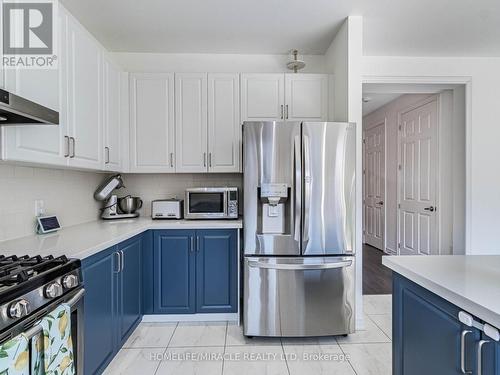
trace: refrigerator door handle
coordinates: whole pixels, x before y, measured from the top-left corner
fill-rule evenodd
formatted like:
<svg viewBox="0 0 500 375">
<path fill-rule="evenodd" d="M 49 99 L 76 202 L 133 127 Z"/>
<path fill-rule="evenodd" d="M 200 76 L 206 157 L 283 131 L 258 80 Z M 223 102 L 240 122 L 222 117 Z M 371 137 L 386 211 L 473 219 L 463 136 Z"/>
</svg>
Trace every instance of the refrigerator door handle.
<svg viewBox="0 0 500 375">
<path fill-rule="evenodd" d="M 248 260 L 248 267 L 259 268 L 271 269 L 284 270 L 315 270 L 330 269 L 350 267 L 352 264 L 351 260 L 332 262 L 327 263 L 307 264 L 297 264 L 289 263 L 291 264 L 281 263 L 271 263 L 262 261 L 254 260 Z"/>
<path fill-rule="evenodd" d="M 303 221 L 302 236 L 303 246 L 302 245 L 303 252 L 307 245 L 309 238 L 309 220 L 311 197 L 311 186 L 312 180 L 310 164 L 310 143 L 309 136 L 303 134 L 303 147 L 304 169 L 304 189 L 303 212 Z"/>
<path fill-rule="evenodd" d="M 300 249 L 301 235 L 301 220 L 302 184 L 302 168 L 301 164 L 302 160 L 301 155 L 301 143 L 300 136 L 295 136 L 294 141 L 294 161 L 295 167 L 294 186 L 295 192 L 294 201 L 294 240 L 298 243 Z"/>
</svg>

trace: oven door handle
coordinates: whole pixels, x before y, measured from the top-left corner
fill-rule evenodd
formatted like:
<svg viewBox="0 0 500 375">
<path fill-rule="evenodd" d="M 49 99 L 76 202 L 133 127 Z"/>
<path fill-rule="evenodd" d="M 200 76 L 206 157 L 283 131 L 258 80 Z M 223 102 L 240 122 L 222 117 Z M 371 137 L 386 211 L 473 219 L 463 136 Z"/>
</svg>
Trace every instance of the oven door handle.
<svg viewBox="0 0 500 375">
<path fill-rule="evenodd" d="M 24 333 L 24 336 L 29 340 L 33 337 L 38 334 L 42 331 L 42 327 L 40 324 L 36 324 L 31 328 Z M 82 289 L 76 293 L 72 298 L 65 302 L 67 304 L 71 306 L 71 307 L 78 303 L 84 295 L 86 290 Z"/>
</svg>

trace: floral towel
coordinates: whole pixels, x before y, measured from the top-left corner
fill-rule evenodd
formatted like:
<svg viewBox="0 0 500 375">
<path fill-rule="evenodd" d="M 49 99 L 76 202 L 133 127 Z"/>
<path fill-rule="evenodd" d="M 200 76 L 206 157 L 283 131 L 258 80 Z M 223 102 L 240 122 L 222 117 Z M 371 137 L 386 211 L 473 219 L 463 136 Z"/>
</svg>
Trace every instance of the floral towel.
<svg viewBox="0 0 500 375">
<path fill-rule="evenodd" d="M 32 339 L 32 374 L 37 375 L 75 375 L 75 371 L 71 331 L 70 306 L 66 304 L 62 304 L 49 314 L 44 317 L 40 323 L 43 331 Z"/>
<path fill-rule="evenodd" d="M 22 334 L 0 345 L 0 375 L 29 375 L 29 356 L 28 339 Z"/>
</svg>

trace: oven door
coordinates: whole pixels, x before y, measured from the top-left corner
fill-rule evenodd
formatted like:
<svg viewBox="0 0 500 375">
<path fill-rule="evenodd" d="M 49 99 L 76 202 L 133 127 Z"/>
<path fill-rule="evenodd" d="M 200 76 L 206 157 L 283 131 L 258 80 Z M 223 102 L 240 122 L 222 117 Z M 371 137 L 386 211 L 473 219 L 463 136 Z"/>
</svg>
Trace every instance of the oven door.
<svg viewBox="0 0 500 375">
<path fill-rule="evenodd" d="M 63 303 L 68 303 L 71 307 L 71 329 L 75 367 L 77 375 L 83 375 L 84 365 L 84 317 L 83 313 L 84 303 L 84 296 L 85 290 L 81 287 L 73 290 L 42 309 L 33 314 L 9 329 L 0 336 L 0 342 L 4 342 L 24 332 L 30 341 L 29 347 L 31 352 L 31 338 L 41 332 L 41 326 L 38 324 L 43 317 L 52 311 L 58 306 Z"/>
<path fill-rule="evenodd" d="M 188 219 L 218 219 L 227 217 L 227 191 L 225 190 L 214 188 L 200 188 L 198 189 L 190 189 L 186 190 L 185 205 L 185 217 Z"/>
</svg>

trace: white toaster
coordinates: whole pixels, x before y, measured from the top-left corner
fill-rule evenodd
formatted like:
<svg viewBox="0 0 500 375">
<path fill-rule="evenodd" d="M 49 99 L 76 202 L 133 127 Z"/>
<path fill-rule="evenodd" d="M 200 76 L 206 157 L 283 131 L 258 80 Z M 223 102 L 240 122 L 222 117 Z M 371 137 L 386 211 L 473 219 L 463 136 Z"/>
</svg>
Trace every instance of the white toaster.
<svg viewBox="0 0 500 375">
<path fill-rule="evenodd" d="M 183 219 L 183 200 L 175 199 L 166 199 L 164 200 L 156 200 L 152 201 L 151 211 L 151 215 L 152 219 Z"/>
</svg>

